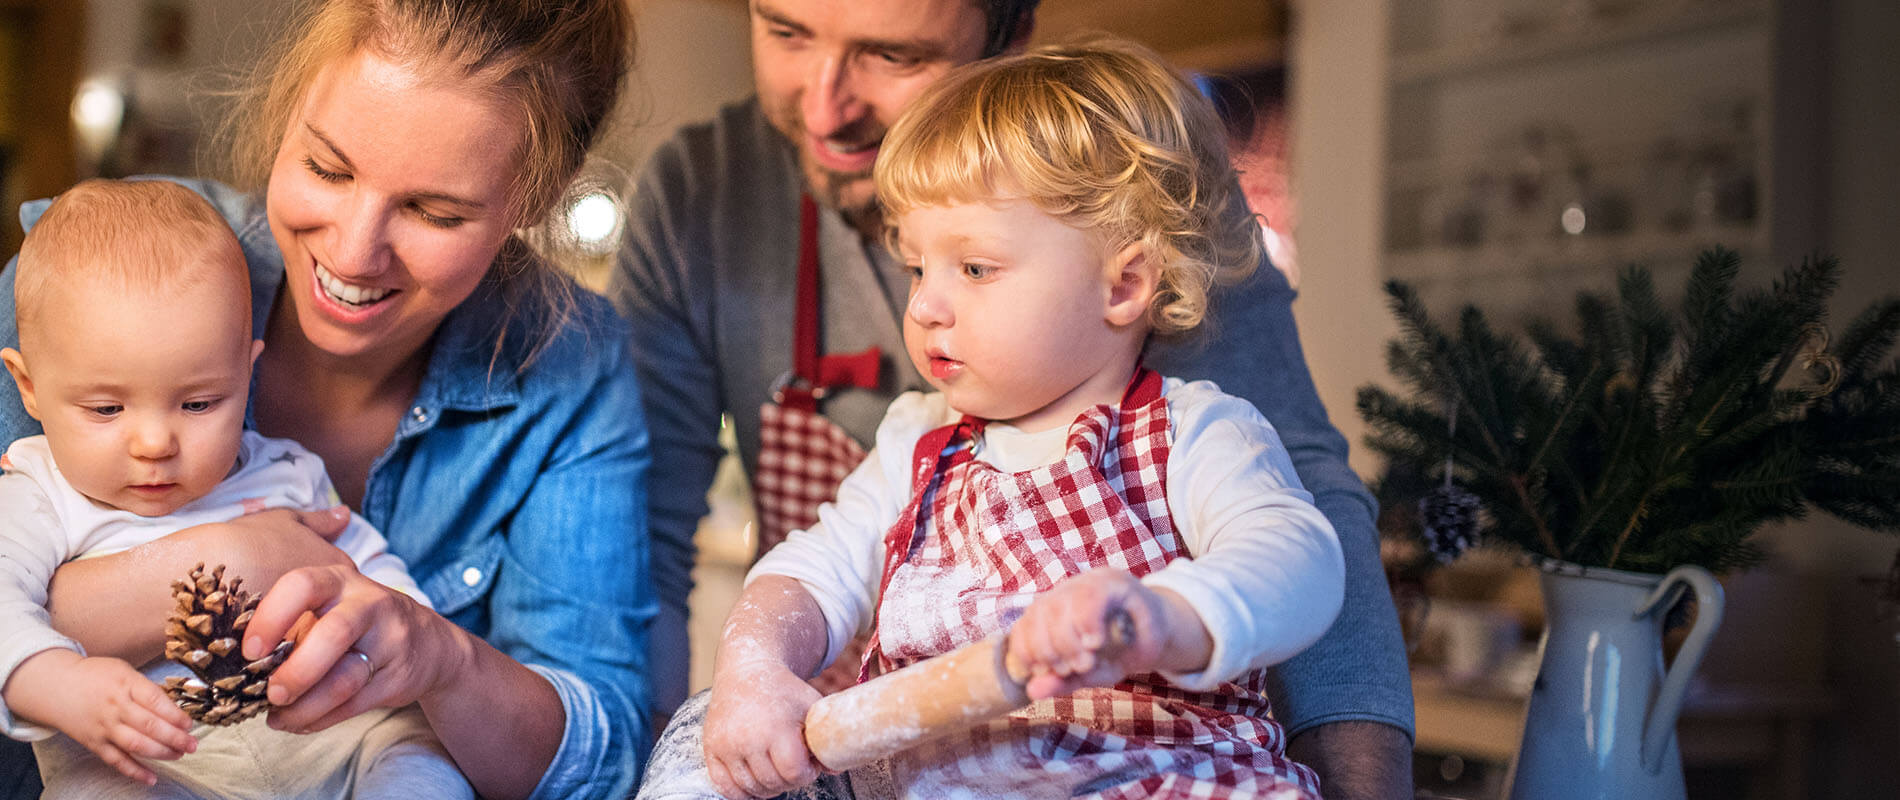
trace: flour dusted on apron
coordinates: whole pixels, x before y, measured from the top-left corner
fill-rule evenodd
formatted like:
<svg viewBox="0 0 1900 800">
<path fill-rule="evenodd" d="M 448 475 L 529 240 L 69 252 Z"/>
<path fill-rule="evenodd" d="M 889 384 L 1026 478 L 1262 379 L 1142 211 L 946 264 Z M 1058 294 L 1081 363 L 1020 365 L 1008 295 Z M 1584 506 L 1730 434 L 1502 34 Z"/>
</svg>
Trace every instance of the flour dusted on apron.
<svg viewBox="0 0 1900 800">
<path fill-rule="evenodd" d="M 809 528 L 817 522 L 819 506 L 834 499 L 839 484 L 866 456 L 866 450 L 842 428 L 820 414 L 818 403 L 829 389 L 841 386 L 877 388 L 882 353 L 876 346 L 854 354 L 821 356 L 819 338 L 820 303 L 817 205 L 808 194 L 801 197 L 801 231 L 795 303 L 793 368 L 775 389 L 772 400 L 760 407 L 760 444 L 752 485 L 759 524 L 757 557 L 779 543 L 793 530 Z M 826 695 L 851 685 L 861 640 L 846 646 L 838 662 L 811 682 Z"/>
<path fill-rule="evenodd" d="M 1164 492 L 1171 433 L 1160 375 L 1141 367 L 1132 379 L 1119 407 L 1095 406 L 1071 424 L 1061 461 L 1024 472 L 1006 473 L 975 459 L 984 421 L 968 417 L 923 436 L 914 452 L 911 503 L 888 534 L 878 610 L 862 676 L 889 670 L 944 653 L 1007 628 L 1038 595 L 1068 577 L 1099 567 L 1123 568 L 1139 578 L 1189 554 L 1173 527 Z M 897 755 L 881 767 L 907 796 L 1292 798 L 1318 800 L 1318 780 L 1310 769 L 1284 758 L 1285 732 L 1271 717 L 1261 670 L 1206 691 L 1183 690 L 1157 674 L 1132 675 L 1117 685 L 1044 700 L 998 721 Z"/>
</svg>

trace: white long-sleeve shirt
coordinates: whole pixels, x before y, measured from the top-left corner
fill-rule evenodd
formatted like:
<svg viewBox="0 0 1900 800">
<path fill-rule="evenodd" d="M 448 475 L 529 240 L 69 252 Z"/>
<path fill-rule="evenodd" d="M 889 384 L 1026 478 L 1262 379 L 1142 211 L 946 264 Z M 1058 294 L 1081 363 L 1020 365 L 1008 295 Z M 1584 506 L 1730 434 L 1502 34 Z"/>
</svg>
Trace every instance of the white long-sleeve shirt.
<svg viewBox="0 0 1900 800">
<path fill-rule="evenodd" d="M 99 505 L 71 487 L 57 468 L 44 435 L 17 440 L 5 451 L 6 470 L 0 474 L 0 687 L 24 659 L 56 646 L 84 653 L 80 644 L 52 629 L 46 608 L 48 586 L 55 570 L 68 560 L 114 554 L 193 526 L 229 521 L 248 512 L 281 508 L 316 511 L 341 504 L 319 457 L 289 440 L 267 438 L 246 430 L 240 443 L 237 469 L 206 495 L 165 516 L 147 517 Z M 398 557 L 388 552 L 386 540 L 360 516 L 354 515 L 335 543 L 366 575 L 429 606 L 427 598 Z M 22 723 L 0 702 L 0 732 L 25 742 L 51 737 L 53 730 Z M 250 586 L 251 591 L 262 591 L 270 587 Z"/>
<path fill-rule="evenodd" d="M 1334 530 L 1302 487 L 1274 429 L 1252 405 L 1203 380 L 1188 384 L 1170 377 L 1164 385 L 1172 438 L 1165 479 L 1168 508 L 1189 555 L 1143 578 L 1144 585 L 1177 592 L 1196 611 L 1212 637 L 1214 650 L 1205 670 L 1165 676 L 1184 689 L 1201 690 L 1292 657 L 1321 637 L 1340 609 L 1344 586 L 1344 562 Z M 958 419 L 941 394 L 912 393 L 896 398 L 879 427 L 873 452 L 841 485 L 836 500 L 820 508 L 818 525 L 792 534 L 763 557 L 747 576 L 780 575 L 798 580 L 823 611 L 828 633 L 827 665 L 847 642 L 871 623 L 883 561 L 883 538 L 910 500 L 912 456 L 916 442 L 930 430 Z M 1063 456 L 1068 426 L 1032 433 L 991 422 L 976 457 L 1002 471 L 1017 472 L 1053 463 Z"/>
</svg>

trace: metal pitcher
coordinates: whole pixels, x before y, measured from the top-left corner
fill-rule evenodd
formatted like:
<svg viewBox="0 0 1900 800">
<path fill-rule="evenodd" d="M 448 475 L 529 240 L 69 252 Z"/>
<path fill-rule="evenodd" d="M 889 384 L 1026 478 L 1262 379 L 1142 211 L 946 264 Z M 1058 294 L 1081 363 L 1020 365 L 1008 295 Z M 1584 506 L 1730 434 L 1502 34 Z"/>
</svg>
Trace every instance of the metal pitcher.
<svg viewBox="0 0 1900 800">
<path fill-rule="evenodd" d="M 1721 621 L 1724 591 L 1707 570 L 1690 564 L 1662 576 L 1544 561 L 1542 583 L 1548 621 L 1539 673 L 1527 709 L 1522 743 L 1512 771 L 1511 800 L 1683 800 L 1685 789 L 1675 725 L 1690 680 Z M 1662 649 L 1662 619 L 1683 591 L 1693 591 L 1698 605 L 1696 619 L 1671 668 L 1665 672 Z"/>
</svg>

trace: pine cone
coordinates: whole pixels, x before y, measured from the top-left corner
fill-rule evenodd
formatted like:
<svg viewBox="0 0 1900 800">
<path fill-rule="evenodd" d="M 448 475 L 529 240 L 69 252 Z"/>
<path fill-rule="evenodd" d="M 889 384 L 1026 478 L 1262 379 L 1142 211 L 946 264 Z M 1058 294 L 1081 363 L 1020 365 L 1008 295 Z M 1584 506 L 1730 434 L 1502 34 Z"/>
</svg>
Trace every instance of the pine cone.
<svg viewBox="0 0 1900 800">
<path fill-rule="evenodd" d="M 1480 498 L 1459 486 L 1448 484 L 1432 491 L 1418 503 L 1422 534 L 1428 549 L 1441 564 L 1448 564 L 1476 544 L 1480 510 L 1483 504 Z"/>
<path fill-rule="evenodd" d="M 202 562 L 193 569 L 188 580 L 172 582 L 177 606 L 167 620 L 165 657 L 190 668 L 196 677 L 168 677 L 164 685 L 169 696 L 196 721 L 211 725 L 232 725 L 271 707 L 264 694 L 270 676 L 287 655 L 293 644 L 282 641 L 273 652 L 248 663 L 242 656 L 241 641 L 260 597 L 239 589 L 243 578 L 233 578 L 228 584 L 223 581 L 224 564 L 207 573 Z"/>
</svg>

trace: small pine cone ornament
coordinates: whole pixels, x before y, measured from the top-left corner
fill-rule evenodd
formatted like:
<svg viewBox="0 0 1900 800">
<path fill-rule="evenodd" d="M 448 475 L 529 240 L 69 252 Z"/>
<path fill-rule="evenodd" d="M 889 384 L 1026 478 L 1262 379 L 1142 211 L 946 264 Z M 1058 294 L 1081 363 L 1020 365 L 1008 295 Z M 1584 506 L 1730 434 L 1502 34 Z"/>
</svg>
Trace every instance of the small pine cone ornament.
<svg viewBox="0 0 1900 800">
<path fill-rule="evenodd" d="M 292 649 L 291 642 L 281 642 L 273 652 L 248 663 L 242 656 L 241 641 L 261 597 L 240 589 L 241 577 L 223 582 L 224 564 L 207 572 L 202 562 L 193 569 L 188 580 L 174 581 L 172 587 L 177 606 L 167 619 L 165 657 L 192 669 L 194 677 L 168 677 L 164 685 L 168 695 L 195 720 L 210 725 L 231 725 L 242 721 L 270 707 L 265 695 L 269 677 Z"/>
<path fill-rule="evenodd" d="M 1475 495 L 1449 482 L 1435 489 L 1419 501 L 1419 512 L 1422 532 L 1427 548 L 1441 564 L 1450 563 L 1475 544 L 1481 500 Z"/>
</svg>

